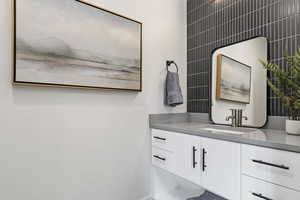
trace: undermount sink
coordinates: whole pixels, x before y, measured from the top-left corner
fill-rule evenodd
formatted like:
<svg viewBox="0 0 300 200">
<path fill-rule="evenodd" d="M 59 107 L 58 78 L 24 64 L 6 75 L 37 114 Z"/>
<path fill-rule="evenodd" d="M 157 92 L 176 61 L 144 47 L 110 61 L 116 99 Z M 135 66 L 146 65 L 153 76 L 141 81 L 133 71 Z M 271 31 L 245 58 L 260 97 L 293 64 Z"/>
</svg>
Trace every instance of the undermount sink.
<svg viewBox="0 0 300 200">
<path fill-rule="evenodd" d="M 247 128 L 242 128 L 238 127 L 236 128 L 224 126 L 219 126 L 215 125 L 217 126 L 212 126 L 204 127 L 203 130 L 219 133 L 225 133 L 237 135 L 241 135 L 257 131 L 255 129 Z"/>
</svg>

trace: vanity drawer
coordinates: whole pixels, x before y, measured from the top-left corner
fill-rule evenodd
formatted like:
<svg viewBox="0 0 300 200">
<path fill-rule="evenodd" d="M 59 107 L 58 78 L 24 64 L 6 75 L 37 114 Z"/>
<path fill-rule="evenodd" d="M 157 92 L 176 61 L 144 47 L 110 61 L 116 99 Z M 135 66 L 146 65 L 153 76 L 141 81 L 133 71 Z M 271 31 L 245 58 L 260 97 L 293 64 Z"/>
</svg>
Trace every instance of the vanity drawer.
<svg viewBox="0 0 300 200">
<path fill-rule="evenodd" d="M 242 145 L 242 173 L 250 176 L 254 177 L 287 187 L 295 189 L 300 191 L 300 154 L 289 152 L 271 149 L 253 146 L 247 145 Z"/>
<path fill-rule="evenodd" d="M 260 200 L 258 199 L 265 200 L 293 200 L 300 199 L 300 193 L 280 186 L 269 183 L 253 178 L 247 176 L 243 176 L 242 179 L 242 200 Z"/>
<path fill-rule="evenodd" d="M 173 170 L 175 165 L 174 161 L 174 157 L 173 153 L 156 148 L 152 148 L 152 164 L 157 167 L 164 169 L 168 171 L 172 172 L 175 170 Z"/>
<path fill-rule="evenodd" d="M 179 137 L 178 134 L 174 133 L 171 133 L 166 131 L 154 129 L 152 129 L 152 146 L 155 147 L 161 148 L 169 151 L 173 151 L 176 147 L 176 139 Z"/>
</svg>

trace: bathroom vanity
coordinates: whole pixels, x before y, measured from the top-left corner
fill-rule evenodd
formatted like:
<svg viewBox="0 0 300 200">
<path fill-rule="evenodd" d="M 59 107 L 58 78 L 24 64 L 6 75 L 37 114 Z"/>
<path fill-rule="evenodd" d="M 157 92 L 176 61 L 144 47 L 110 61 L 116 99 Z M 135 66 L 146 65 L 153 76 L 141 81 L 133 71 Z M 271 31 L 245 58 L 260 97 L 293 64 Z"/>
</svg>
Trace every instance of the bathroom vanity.
<svg viewBox="0 0 300 200">
<path fill-rule="evenodd" d="M 267 111 L 267 71 L 260 62 L 268 60 L 268 40 L 264 37 L 256 37 L 216 49 L 212 54 L 211 78 L 211 82 L 209 86 L 210 106 L 209 120 L 194 122 L 189 118 L 181 121 L 168 119 L 166 123 L 159 119 L 155 122 L 150 120 L 150 126 L 152 134 L 152 164 L 156 167 L 160 168 L 218 195 L 230 200 L 293 200 L 300 199 L 300 137 L 287 135 L 284 131 L 265 129 L 259 129 L 267 124 L 268 120 Z"/>
<path fill-rule="evenodd" d="M 266 129 L 258 129 L 240 128 L 238 131 L 230 133 L 230 128 L 221 126 L 217 126 L 206 123 L 184 121 L 186 122 L 169 122 L 150 122 L 152 142 L 152 162 L 153 166 L 162 169 L 187 180 L 227 199 L 234 200 L 255 200 L 259 199 L 268 200 L 291 200 L 300 199 L 300 138 L 295 136 L 290 136 L 282 131 Z M 223 127 L 225 131 L 222 132 Z"/>
</svg>

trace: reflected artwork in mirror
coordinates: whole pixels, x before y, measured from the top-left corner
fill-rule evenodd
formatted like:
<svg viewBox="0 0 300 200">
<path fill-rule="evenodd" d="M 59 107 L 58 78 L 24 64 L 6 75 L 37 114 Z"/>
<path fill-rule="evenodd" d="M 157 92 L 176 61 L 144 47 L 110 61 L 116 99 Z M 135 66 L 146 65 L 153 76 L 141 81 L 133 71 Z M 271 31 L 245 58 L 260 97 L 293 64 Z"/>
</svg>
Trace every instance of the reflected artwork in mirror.
<svg viewBox="0 0 300 200">
<path fill-rule="evenodd" d="M 232 44 L 215 50 L 212 55 L 211 79 L 210 90 L 210 112 L 211 119 L 215 124 L 226 125 L 232 125 L 232 123 L 229 119 L 233 119 L 232 110 L 238 110 L 242 112 L 241 117 L 242 119 L 238 126 L 259 128 L 263 127 L 267 121 L 267 72 L 261 65 L 260 60 L 268 61 L 268 40 L 264 37 L 256 37 L 251 39 Z"/>
<path fill-rule="evenodd" d="M 245 64 L 239 62 L 231 58 L 221 54 L 217 56 L 217 63 L 216 96 L 216 100 L 225 100 L 243 103 L 250 104 L 251 79 L 251 67 Z"/>
</svg>

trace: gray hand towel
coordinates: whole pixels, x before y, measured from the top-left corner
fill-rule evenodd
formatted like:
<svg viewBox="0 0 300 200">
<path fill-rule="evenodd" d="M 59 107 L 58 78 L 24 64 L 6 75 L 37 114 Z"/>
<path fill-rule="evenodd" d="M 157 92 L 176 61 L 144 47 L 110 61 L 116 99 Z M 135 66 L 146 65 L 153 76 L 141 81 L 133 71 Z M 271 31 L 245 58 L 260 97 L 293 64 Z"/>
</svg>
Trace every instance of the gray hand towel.
<svg viewBox="0 0 300 200">
<path fill-rule="evenodd" d="M 199 197 L 191 198 L 186 200 L 227 200 L 225 199 L 224 198 L 214 194 L 210 192 L 207 191 Z"/>
<path fill-rule="evenodd" d="M 178 73 L 168 71 L 167 73 L 166 82 L 165 100 L 165 104 L 169 106 L 173 106 L 173 107 L 178 105 L 183 104 L 183 97 L 179 81 L 179 77 Z"/>
</svg>

